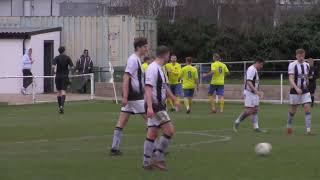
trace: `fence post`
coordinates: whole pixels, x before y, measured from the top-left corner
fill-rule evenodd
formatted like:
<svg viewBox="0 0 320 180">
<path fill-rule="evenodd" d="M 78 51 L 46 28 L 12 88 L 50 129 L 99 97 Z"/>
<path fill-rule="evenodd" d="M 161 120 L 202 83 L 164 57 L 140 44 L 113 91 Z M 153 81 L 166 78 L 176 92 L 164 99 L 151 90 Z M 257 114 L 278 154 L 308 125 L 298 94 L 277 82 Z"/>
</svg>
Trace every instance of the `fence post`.
<svg viewBox="0 0 320 180">
<path fill-rule="evenodd" d="M 114 80 L 114 70 L 113 66 L 111 62 L 109 62 L 109 70 L 111 74 L 111 82 L 113 87 L 114 95 L 116 103 L 117 105 L 118 103 L 118 101 L 116 88 Z"/>
<path fill-rule="evenodd" d="M 36 94 L 35 81 L 35 77 L 32 77 L 32 103 L 35 104 L 36 102 Z"/>
<path fill-rule="evenodd" d="M 202 83 L 202 64 L 199 64 L 200 67 L 199 68 L 200 82 L 201 85 Z"/>
<path fill-rule="evenodd" d="M 283 104 L 283 75 L 281 72 L 280 79 L 280 103 Z"/>
<path fill-rule="evenodd" d="M 246 69 L 247 63 L 248 62 L 244 61 L 244 67 L 243 72 L 244 78 L 244 82 L 246 82 L 246 71 L 247 67 Z"/>
<path fill-rule="evenodd" d="M 94 88 L 95 90 L 94 85 L 94 75 L 92 72 L 90 75 L 91 90 L 91 95 L 90 99 L 93 100 L 94 98 Z"/>
</svg>

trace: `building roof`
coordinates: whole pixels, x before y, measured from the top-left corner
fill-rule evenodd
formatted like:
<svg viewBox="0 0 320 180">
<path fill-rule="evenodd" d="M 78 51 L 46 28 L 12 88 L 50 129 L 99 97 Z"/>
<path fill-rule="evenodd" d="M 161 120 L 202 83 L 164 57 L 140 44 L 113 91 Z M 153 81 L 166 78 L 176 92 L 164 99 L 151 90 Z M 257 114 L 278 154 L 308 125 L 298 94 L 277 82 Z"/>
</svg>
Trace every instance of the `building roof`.
<svg viewBox="0 0 320 180">
<path fill-rule="evenodd" d="M 30 39 L 32 35 L 42 34 L 47 33 L 59 31 L 63 31 L 61 27 L 56 27 L 54 28 L 36 28 L 38 29 L 32 28 L 0 28 L 0 39 Z"/>
</svg>

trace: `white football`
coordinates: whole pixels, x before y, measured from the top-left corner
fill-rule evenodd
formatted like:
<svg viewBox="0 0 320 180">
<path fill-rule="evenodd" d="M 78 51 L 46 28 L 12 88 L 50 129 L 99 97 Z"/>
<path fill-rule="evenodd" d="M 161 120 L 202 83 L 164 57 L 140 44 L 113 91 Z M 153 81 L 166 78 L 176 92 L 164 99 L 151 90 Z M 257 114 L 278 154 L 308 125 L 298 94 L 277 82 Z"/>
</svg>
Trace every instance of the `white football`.
<svg viewBox="0 0 320 180">
<path fill-rule="evenodd" d="M 267 143 L 260 143 L 255 146 L 255 151 L 257 155 L 265 156 L 270 154 L 272 149 L 272 148 L 271 144 Z"/>
</svg>

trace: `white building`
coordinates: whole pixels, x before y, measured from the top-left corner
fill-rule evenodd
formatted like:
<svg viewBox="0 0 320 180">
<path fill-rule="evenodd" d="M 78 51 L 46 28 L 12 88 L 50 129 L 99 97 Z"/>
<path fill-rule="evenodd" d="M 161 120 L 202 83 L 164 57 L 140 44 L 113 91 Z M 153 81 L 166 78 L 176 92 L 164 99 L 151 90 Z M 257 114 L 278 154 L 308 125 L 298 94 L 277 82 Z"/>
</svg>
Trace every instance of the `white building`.
<svg viewBox="0 0 320 180">
<path fill-rule="evenodd" d="M 58 28 L 42 29 L 11 28 L 5 29 L 0 29 L 0 53 L 2 57 L 0 61 L 1 64 L 0 69 L 0 77 L 7 76 L 22 76 L 22 60 L 24 50 L 32 47 L 33 51 L 32 57 L 35 61 L 33 65 L 32 70 L 33 74 L 38 76 L 51 75 L 51 69 L 52 61 L 53 57 L 58 55 L 58 49 L 60 45 L 60 35 L 61 29 L 59 26 Z M 0 94 L 19 94 L 22 86 L 22 78 L 10 79 L 4 78 L 0 80 L 1 87 L 0 88 Z M 39 93 L 48 92 L 52 92 L 53 88 L 53 79 L 36 79 L 36 92 Z"/>
</svg>

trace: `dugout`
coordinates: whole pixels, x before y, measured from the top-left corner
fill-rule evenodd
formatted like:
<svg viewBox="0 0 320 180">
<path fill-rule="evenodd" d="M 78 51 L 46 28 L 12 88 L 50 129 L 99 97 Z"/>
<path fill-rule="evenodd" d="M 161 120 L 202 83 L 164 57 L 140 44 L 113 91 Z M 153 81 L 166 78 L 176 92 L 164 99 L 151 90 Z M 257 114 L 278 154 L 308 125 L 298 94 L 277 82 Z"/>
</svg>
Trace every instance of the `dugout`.
<svg viewBox="0 0 320 180">
<path fill-rule="evenodd" d="M 22 76 L 22 58 L 25 50 L 29 48 L 33 49 L 32 57 L 35 61 L 32 68 L 32 73 L 37 76 L 48 76 L 52 75 L 51 69 L 53 57 L 58 55 L 58 49 L 60 45 L 61 27 L 56 27 L 54 28 L 0 28 L 0 51 L 1 57 L 0 76 Z M 0 78 L 0 94 L 19 94 L 22 86 L 22 78 Z M 40 78 L 35 80 L 36 88 L 36 93 L 52 92 L 54 89 L 54 83 L 52 78 Z"/>
</svg>

